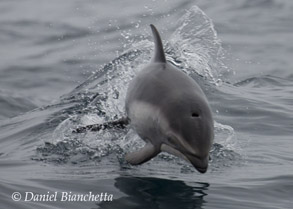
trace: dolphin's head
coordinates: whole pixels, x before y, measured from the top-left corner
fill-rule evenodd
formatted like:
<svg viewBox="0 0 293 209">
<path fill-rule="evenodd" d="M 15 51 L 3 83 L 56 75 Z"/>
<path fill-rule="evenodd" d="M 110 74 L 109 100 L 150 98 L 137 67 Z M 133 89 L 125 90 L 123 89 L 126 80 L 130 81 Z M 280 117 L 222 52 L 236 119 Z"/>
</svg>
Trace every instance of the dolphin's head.
<svg viewBox="0 0 293 209">
<path fill-rule="evenodd" d="M 185 98 L 185 100 L 178 100 L 169 104 L 165 110 L 167 122 L 168 124 L 167 129 L 165 129 L 166 136 L 165 143 L 168 147 L 167 151 L 178 156 L 187 160 L 201 173 L 205 173 L 207 171 L 209 159 L 209 152 L 213 142 L 214 134 L 214 128 L 212 114 L 206 99 L 200 96 L 200 97 L 196 99 L 192 98 Z"/>
</svg>

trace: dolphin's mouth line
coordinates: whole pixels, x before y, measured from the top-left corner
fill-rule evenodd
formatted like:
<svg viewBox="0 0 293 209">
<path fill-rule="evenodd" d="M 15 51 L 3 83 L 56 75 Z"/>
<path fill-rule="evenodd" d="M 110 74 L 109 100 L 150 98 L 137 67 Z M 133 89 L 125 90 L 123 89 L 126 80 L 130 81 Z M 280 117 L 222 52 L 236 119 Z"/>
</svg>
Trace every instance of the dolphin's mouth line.
<svg viewBox="0 0 293 209">
<path fill-rule="evenodd" d="M 199 157 L 196 155 L 188 153 L 183 153 L 177 149 L 167 144 L 163 143 L 161 145 L 161 151 L 164 151 L 168 153 L 176 156 L 192 164 L 194 168 L 200 172 L 201 173 L 205 173 L 207 170 L 208 166 L 205 162 L 205 159 L 203 159 Z"/>
<path fill-rule="evenodd" d="M 186 157 L 189 161 L 196 169 L 197 170 L 201 173 L 205 173 L 207 171 L 208 165 L 208 157 L 203 158 L 201 157 L 196 156 L 198 155 L 193 155 L 187 154 Z"/>
<path fill-rule="evenodd" d="M 177 139 L 173 141 L 175 141 L 180 145 L 179 150 L 174 147 L 173 148 L 177 150 L 183 154 L 181 150 L 182 149 L 184 149 L 184 152 L 188 154 L 189 155 L 196 157 L 200 159 L 201 158 L 197 156 L 195 150 L 192 150 L 189 144 L 188 144 L 183 140 L 181 139 L 180 141 L 180 137 L 175 133 L 174 132 L 171 136 L 171 138 Z"/>
<path fill-rule="evenodd" d="M 168 153 L 176 156 L 187 161 L 188 162 L 190 162 L 186 156 L 181 152 L 175 148 L 167 144 L 163 143 L 162 143 L 161 147 L 161 151 L 164 151 Z"/>
<path fill-rule="evenodd" d="M 196 167 L 197 170 L 201 173 L 205 173 L 207 170 L 207 168 Z"/>
<path fill-rule="evenodd" d="M 183 152 L 175 148 L 174 147 L 164 143 L 161 146 L 161 150 L 170 153 L 168 154 L 172 154 L 185 160 L 188 162 L 190 162 L 190 161 L 188 157 L 195 158 L 199 161 L 202 161 L 202 159 L 196 155 L 195 155 L 192 153 L 186 152 L 188 153 L 183 153 Z"/>
</svg>

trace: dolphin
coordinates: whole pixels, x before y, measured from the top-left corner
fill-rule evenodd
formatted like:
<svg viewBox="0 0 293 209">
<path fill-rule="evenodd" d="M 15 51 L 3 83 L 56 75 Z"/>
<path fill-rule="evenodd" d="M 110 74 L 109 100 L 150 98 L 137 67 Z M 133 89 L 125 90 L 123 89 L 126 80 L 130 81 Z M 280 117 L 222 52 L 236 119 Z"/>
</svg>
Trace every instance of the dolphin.
<svg viewBox="0 0 293 209">
<path fill-rule="evenodd" d="M 214 127 L 212 113 L 205 95 L 199 85 L 189 76 L 171 64 L 167 62 L 164 51 L 160 35 L 155 26 L 151 24 L 150 26 L 153 34 L 155 46 L 154 54 L 149 64 L 142 69 L 132 80 L 128 86 L 125 103 L 126 117 L 113 122 L 108 122 L 104 125 L 98 124 L 78 128 L 74 132 L 82 132 L 89 129 L 93 131 L 114 126 L 125 127 L 128 123 L 145 142 L 145 146 L 136 151 L 126 154 L 125 158 L 127 162 L 133 165 L 138 165 L 148 161 L 163 151 L 179 157 L 189 162 L 201 173 L 206 173 L 208 166 L 209 154 L 214 138 Z"/>
<path fill-rule="evenodd" d="M 206 97 L 198 84 L 190 77 L 166 61 L 162 43 L 159 33 L 154 25 L 150 25 L 152 30 L 155 44 L 155 50 L 154 55 L 150 63 L 143 69 L 138 74 L 129 85 L 126 97 L 125 105 L 126 113 L 131 125 L 137 133 L 146 143 L 144 147 L 137 151 L 126 155 L 126 159 L 129 163 L 134 165 L 141 164 L 151 159 L 157 155 L 162 151 L 164 151 L 189 161 L 199 172 L 204 173 L 207 171 L 210 149 L 213 142 L 214 134 L 214 128 L 211 110 L 207 101 Z"/>
</svg>

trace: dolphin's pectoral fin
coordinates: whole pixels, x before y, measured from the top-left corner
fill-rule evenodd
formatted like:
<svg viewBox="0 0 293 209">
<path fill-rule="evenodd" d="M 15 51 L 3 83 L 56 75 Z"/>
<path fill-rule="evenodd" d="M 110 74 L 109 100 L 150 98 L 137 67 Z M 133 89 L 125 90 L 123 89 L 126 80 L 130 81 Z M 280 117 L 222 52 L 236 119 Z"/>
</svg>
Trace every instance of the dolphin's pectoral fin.
<svg viewBox="0 0 293 209">
<path fill-rule="evenodd" d="M 75 133 L 83 133 L 89 130 L 90 131 L 97 131 L 106 129 L 111 128 L 124 128 L 129 124 L 130 120 L 128 118 L 124 117 L 123 118 L 113 121 L 106 122 L 101 124 L 95 124 L 84 126 L 79 127 L 73 130 L 72 132 Z"/>
<path fill-rule="evenodd" d="M 130 153 L 127 154 L 125 158 L 127 162 L 133 165 L 138 165 L 143 163 L 146 162 L 154 157 L 160 153 L 160 150 L 155 148 L 155 146 L 150 143 L 147 143 L 144 147 L 134 152 Z"/>
</svg>

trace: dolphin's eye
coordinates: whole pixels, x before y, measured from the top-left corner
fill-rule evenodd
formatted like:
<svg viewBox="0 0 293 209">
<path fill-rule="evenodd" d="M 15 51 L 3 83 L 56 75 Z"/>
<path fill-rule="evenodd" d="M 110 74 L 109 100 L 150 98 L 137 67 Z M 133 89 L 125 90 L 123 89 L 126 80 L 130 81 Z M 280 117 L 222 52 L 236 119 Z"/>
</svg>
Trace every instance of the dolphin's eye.
<svg viewBox="0 0 293 209">
<path fill-rule="evenodd" d="M 194 112 L 193 112 L 191 116 L 194 117 L 199 117 L 199 114 Z"/>
</svg>

